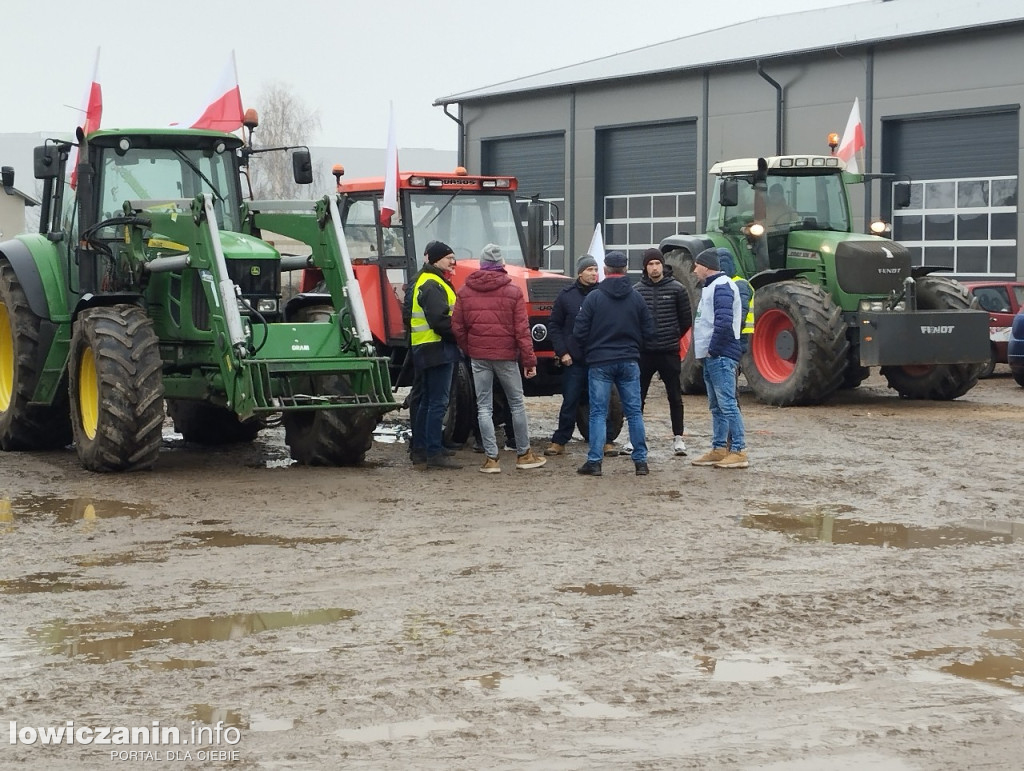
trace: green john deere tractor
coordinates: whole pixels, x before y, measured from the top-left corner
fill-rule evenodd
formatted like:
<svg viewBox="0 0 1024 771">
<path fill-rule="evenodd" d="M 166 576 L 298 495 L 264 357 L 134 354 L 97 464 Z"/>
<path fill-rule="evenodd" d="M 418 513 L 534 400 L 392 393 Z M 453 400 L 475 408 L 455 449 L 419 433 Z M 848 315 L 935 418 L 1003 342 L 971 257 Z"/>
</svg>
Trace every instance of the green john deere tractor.
<svg viewBox="0 0 1024 771">
<path fill-rule="evenodd" d="M 386 360 L 375 357 L 360 293 L 347 290 L 356 284 L 334 198 L 299 203 L 243 201 L 242 180 L 254 150 L 236 135 L 202 130 L 101 130 L 78 138 L 77 187 L 64 182 L 73 143 L 49 140 L 34 151 L 34 172 L 44 185 L 39 231 L 0 243 L 0 449 L 35 450 L 62 447 L 73 441 L 85 468 L 99 472 L 150 468 L 157 460 L 166 410 L 186 440 L 203 444 L 251 440 L 270 421 L 283 421 L 292 458 L 306 465 L 351 465 L 363 460 L 381 414 L 394 408 Z M 281 306 L 281 270 L 320 267 L 332 299 L 298 296 Z M 286 258 L 260 236 L 264 229 L 305 242 L 312 255 Z M 298 149 L 292 156 L 296 184 L 313 181 L 308 150 Z"/>
<path fill-rule="evenodd" d="M 719 162 L 711 168 L 716 178 L 706 235 L 673 235 L 659 244 L 665 258 L 690 291 L 693 308 L 700 293 L 691 272 L 694 257 L 706 247 L 724 247 L 732 253 L 738 272 L 754 286 L 755 330 L 741 365 L 749 386 L 761 402 L 782 406 L 820 403 L 841 388 L 856 388 L 877 365 L 890 386 L 904 398 L 947 400 L 961 396 L 976 384 L 983 362 L 988 361 L 988 314 L 972 309 L 965 287 L 952 279 L 930 275 L 945 268 L 913 264 L 909 249 L 887 238 L 853 232 L 846 185 L 865 182 L 865 175 L 846 173 L 842 160 L 831 156 L 781 156 Z M 691 393 L 704 391 L 701 367 L 690 346 L 683 360 L 683 391 Z M 909 191 L 898 183 L 894 187 L 895 206 L 906 206 Z"/>
</svg>

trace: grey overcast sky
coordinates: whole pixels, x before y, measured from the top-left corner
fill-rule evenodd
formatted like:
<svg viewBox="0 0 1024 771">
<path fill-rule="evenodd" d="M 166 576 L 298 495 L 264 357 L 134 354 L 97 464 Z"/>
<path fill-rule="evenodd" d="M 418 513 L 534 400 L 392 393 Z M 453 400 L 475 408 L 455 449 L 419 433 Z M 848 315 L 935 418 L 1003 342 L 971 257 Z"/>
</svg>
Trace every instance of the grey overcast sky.
<svg viewBox="0 0 1024 771">
<path fill-rule="evenodd" d="M 755 18 L 850 3 L 855 0 L 731 0 L 721 3 L 686 0 L 521 0 L 500 3 L 481 0 L 321 0 L 317 3 L 279 0 L 219 0 L 117 3 L 107 0 L 5 0 L 0 132 L 70 132 L 80 121 L 80 109 L 99 45 L 99 75 L 104 97 L 103 127 L 160 126 L 194 117 L 203 108 L 234 49 L 243 105 L 255 105 L 265 84 L 275 80 L 290 87 L 308 108 L 319 112 L 323 130 L 308 142 L 315 145 L 383 148 L 386 144 L 389 100 L 395 103 L 397 146 L 455 150 L 456 126 L 433 102 L 437 98 Z"/>
</svg>

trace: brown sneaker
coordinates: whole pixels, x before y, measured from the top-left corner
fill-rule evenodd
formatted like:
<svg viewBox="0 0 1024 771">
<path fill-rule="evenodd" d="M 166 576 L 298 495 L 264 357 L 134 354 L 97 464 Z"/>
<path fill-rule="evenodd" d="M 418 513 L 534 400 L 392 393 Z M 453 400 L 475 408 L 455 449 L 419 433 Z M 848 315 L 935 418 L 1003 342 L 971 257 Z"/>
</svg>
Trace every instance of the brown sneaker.
<svg viewBox="0 0 1024 771">
<path fill-rule="evenodd" d="M 488 457 L 480 468 L 479 471 L 483 473 L 500 473 L 501 469 L 497 458 L 492 458 Z"/>
<path fill-rule="evenodd" d="M 562 456 L 565 452 L 565 445 L 551 442 L 547 448 L 543 451 L 545 456 Z"/>
<path fill-rule="evenodd" d="M 620 453 L 620 448 L 612 443 L 605 443 L 603 450 L 603 455 L 606 457 L 617 457 Z"/>
<path fill-rule="evenodd" d="M 725 448 L 713 448 L 711 451 L 692 461 L 690 465 L 697 466 L 714 466 L 729 455 L 729 451 Z"/>
<path fill-rule="evenodd" d="M 546 458 L 540 457 L 535 454 L 531 448 L 525 453 L 517 457 L 516 466 L 517 469 L 529 469 L 538 468 L 546 464 Z"/>
<path fill-rule="evenodd" d="M 713 464 L 717 468 L 747 468 L 749 464 L 746 450 L 732 451 L 721 460 Z"/>
</svg>

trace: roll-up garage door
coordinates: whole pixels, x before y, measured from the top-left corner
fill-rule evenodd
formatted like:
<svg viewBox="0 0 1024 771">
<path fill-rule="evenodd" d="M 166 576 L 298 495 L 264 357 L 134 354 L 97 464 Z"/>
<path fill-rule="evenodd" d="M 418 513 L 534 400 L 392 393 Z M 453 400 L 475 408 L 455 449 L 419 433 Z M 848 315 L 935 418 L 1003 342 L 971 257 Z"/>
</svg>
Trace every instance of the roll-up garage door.
<svg viewBox="0 0 1024 771">
<path fill-rule="evenodd" d="M 893 212 L 894 237 L 911 249 L 916 264 L 950 267 L 957 278 L 1016 277 L 1017 259 L 1019 111 L 1009 110 L 887 120 L 883 122 L 883 170 L 911 179 L 911 207 Z M 885 205 L 892 199 L 886 195 Z"/>
<path fill-rule="evenodd" d="M 596 202 L 596 219 L 603 224 L 606 249 L 618 249 L 627 252 L 631 270 L 639 270 L 643 249 L 658 245 L 663 238 L 681 232 L 696 232 L 696 197 L 697 133 L 695 120 L 602 129 L 598 132 L 597 151 L 598 198 Z"/>
<path fill-rule="evenodd" d="M 539 194 L 541 199 L 553 205 L 546 216 L 546 243 L 551 244 L 554 240 L 553 220 L 565 215 L 565 135 L 560 132 L 555 134 L 485 140 L 481 142 L 482 160 L 482 173 L 488 175 L 508 175 L 517 177 L 520 197 L 526 199 Z M 564 245 L 560 242 L 545 251 L 544 269 L 564 272 Z"/>
</svg>

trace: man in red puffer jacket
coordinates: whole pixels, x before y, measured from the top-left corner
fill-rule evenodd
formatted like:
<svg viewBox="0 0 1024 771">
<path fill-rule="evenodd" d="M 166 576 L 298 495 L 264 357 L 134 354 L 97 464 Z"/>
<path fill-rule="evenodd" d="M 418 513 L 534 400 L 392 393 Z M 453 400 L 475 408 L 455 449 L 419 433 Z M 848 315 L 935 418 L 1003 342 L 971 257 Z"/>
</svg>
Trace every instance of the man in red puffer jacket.
<svg viewBox="0 0 1024 771">
<path fill-rule="evenodd" d="M 521 290 L 513 284 L 504 267 L 504 260 L 499 245 L 487 244 L 480 256 L 480 269 L 472 273 L 459 291 L 452 318 L 452 329 L 459 347 L 471 358 L 478 411 L 478 422 L 486 458 L 480 471 L 484 473 L 499 473 L 498 450 L 493 421 L 493 382 L 497 379 L 506 395 L 512 418 L 517 448 L 516 469 L 531 469 L 543 466 L 547 460 L 536 455 L 531 448 L 523 392 L 522 375 L 529 379 L 536 375 L 537 360 L 532 343 L 525 300 Z"/>
</svg>

